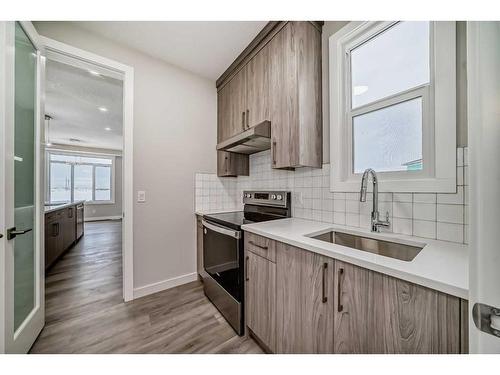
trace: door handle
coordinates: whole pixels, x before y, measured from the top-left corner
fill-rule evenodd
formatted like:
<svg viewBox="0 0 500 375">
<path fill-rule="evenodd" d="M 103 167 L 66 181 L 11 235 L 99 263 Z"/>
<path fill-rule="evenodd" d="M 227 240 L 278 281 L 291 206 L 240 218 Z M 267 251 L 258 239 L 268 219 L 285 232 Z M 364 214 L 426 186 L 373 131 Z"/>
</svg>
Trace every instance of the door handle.
<svg viewBox="0 0 500 375">
<path fill-rule="evenodd" d="M 245 130 L 245 111 L 243 111 L 242 114 L 242 129 Z"/>
<path fill-rule="evenodd" d="M 13 227 L 7 230 L 7 240 L 11 240 L 15 238 L 16 236 L 21 235 L 22 235 L 31 231 L 32 231 L 32 228 L 21 230 L 17 230 L 16 227 Z"/>
<path fill-rule="evenodd" d="M 249 256 L 246 256 L 245 271 L 246 276 L 245 279 L 247 281 L 249 281 L 249 269 L 248 271 L 249 263 Z"/>
<path fill-rule="evenodd" d="M 246 124 L 247 130 L 250 126 L 249 125 L 249 111 L 247 108 L 246 113 Z"/>
</svg>

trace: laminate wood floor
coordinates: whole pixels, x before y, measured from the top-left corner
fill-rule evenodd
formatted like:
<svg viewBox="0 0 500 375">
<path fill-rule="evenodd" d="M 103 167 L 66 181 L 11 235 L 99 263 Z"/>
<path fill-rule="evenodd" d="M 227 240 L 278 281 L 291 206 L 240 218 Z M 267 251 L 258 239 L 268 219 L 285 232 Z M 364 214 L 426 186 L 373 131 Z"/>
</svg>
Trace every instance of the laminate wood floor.
<svg viewBox="0 0 500 375">
<path fill-rule="evenodd" d="M 122 298 L 121 241 L 121 222 L 117 221 L 85 223 L 85 233 L 79 242 L 62 257 L 46 275 L 46 324 L 30 352 L 35 353 L 262 353 L 261 349 L 251 338 L 239 337 L 204 295 L 202 284 L 197 281 L 124 303 Z"/>
</svg>

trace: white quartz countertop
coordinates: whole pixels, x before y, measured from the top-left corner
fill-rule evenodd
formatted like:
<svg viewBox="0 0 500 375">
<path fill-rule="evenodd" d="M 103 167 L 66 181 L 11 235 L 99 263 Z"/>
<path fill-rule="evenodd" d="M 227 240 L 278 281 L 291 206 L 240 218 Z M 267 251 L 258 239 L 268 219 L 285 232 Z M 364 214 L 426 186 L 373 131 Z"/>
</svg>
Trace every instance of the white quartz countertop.
<svg viewBox="0 0 500 375">
<path fill-rule="evenodd" d="M 45 205 L 44 208 L 44 213 L 48 213 L 62 209 L 79 204 L 86 202 L 83 200 L 77 200 L 79 201 L 70 202 L 62 204 L 57 204 Z"/>
<path fill-rule="evenodd" d="M 468 245 L 389 233 L 373 233 L 368 230 L 295 218 L 290 218 L 251 224 L 242 225 L 243 230 L 260 235 L 301 248 L 391 276 L 443 292 L 464 299 L 468 299 Z M 411 261 L 403 261 L 311 238 L 307 236 L 320 234 L 331 230 L 335 230 L 374 238 L 420 246 L 424 246 L 418 255 Z"/>
</svg>

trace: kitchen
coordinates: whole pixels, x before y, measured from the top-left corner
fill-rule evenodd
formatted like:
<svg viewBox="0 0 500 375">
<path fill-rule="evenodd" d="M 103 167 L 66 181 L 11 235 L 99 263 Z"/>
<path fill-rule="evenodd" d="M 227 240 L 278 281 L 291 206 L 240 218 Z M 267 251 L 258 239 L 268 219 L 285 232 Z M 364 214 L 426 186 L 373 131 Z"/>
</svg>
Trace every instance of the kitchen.
<svg viewBox="0 0 500 375">
<path fill-rule="evenodd" d="M 123 238 L 112 243 L 122 254 L 113 267 L 121 268 L 120 282 L 98 287 L 113 297 L 75 307 L 59 318 L 46 314 L 47 323 L 29 333 L 38 341 L 22 350 L 34 353 L 223 353 L 327 354 L 441 354 L 498 353 L 499 316 L 494 292 L 483 286 L 495 279 L 493 257 L 486 261 L 495 233 L 486 218 L 496 206 L 493 165 L 497 150 L 488 117 L 477 117 L 485 108 L 478 91 L 498 92 L 498 85 L 484 75 L 497 74 L 489 48 L 498 36 L 498 22 L 440 21 L 290 21 L 255 22 L 82 22 L 36 22 L 22 25 L 27 34 L 38 34 L 46 49 L 100 63 L 102 69 L 116 69 L 123 78 Z M 71 222 L 71 245 L 82 232 L 80 202 L 58 207 Z M 213 54 L 214 41 L 229 32 L 225 53 Z M 192 60 L 194 34 L 205 40 L 195 51 L 206 59 Z M 145 44 L 139 33 L 149 27 L 159 35 Z M 60 233 L 45 214 L 45 227 Z M 159 51 L 160 36 L 172 48 Z M 491 208 L 480 204 L 487 195 Z"/>
</svg>

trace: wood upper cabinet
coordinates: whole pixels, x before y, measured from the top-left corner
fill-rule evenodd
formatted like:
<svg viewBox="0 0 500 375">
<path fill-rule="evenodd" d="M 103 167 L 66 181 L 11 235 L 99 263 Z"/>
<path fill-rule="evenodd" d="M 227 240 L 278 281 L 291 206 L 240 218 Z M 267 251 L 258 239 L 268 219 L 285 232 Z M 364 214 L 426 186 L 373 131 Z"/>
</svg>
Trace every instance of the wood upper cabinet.
<svg viewBox="0 0 500 375">
<path fill-rule="evenodd" d="M 246 325 L 264 346 L 268 351 L 275 352 L 276 342 L 276 264 L 260 256 L 246 250 L 246 257 L 245 261 L 246 271 Z"/>
<path fill-rule="evenodd" d="M 246 79 L 246 73 L 245 69 L 242 69 L 234 76 L 228 84 L 230 97 L 229 100 L 230 124 L 226 139 L 238 134 L 245 130 L 246 123 L 245 115 L 246 117 L 246 86 L 247 88 Z"/>
<path fill-rule="evenodd" d="M 229 138 L 232 131 L 231 126 L 230 98 L 230 92 L 229 85 L 227 85 L 218 90 L 217 105 L 217 143 Z"/>
<path fill-rule="evenodd" d="M 347 263 L 335 261 L 335 284 L 340 292 L 335 303 L 335 353 L 342 353 L 460 353 L 460 318 L 461 302 L 458 298 L 405 281 L 358 267 Z"/>
<path fill-rule="evenodd" d="M 277 252 L 277 275 L 276 288 L 277 292 L 276 337 L 276 347 L 277 353 L 334 353 L 334 299 L 335 295 L 333 278 L 335 260 L 330 258 L 278 242 L 276 246 Z"/>
<path fill-rule="evenodd" d="M 238 154 L 229 152 L 221 151 L 217 151 L 217 175 L 220 177 L 235 177 L 240 175 L 249 176 L 249 160 L 248 155 Z"/>
<path fill-rule="evenodd" d="M 246 99 L 246 113 L 245 117 L 246 125 L 246 130 L 266 120 L 270 120 L 269 105 L 269 84 L 270 77 L 269 54 L 269 48 L 267 44 L 251 59 L 245 67 L 246 81 L 246 90 L 247 94 Z"/>
<path fill-rule="evenodd" d="M 322 107 L 321 84 L 321 32 L 311 22 L 288 22 L 284 28 L 272 39 L 269 45 L 270 79 L 270 113 L 272 140 L 272 167 L 277 168 L 290 168 L 307 166 L 320 168 L 322 164 Z"/>
</svg>

